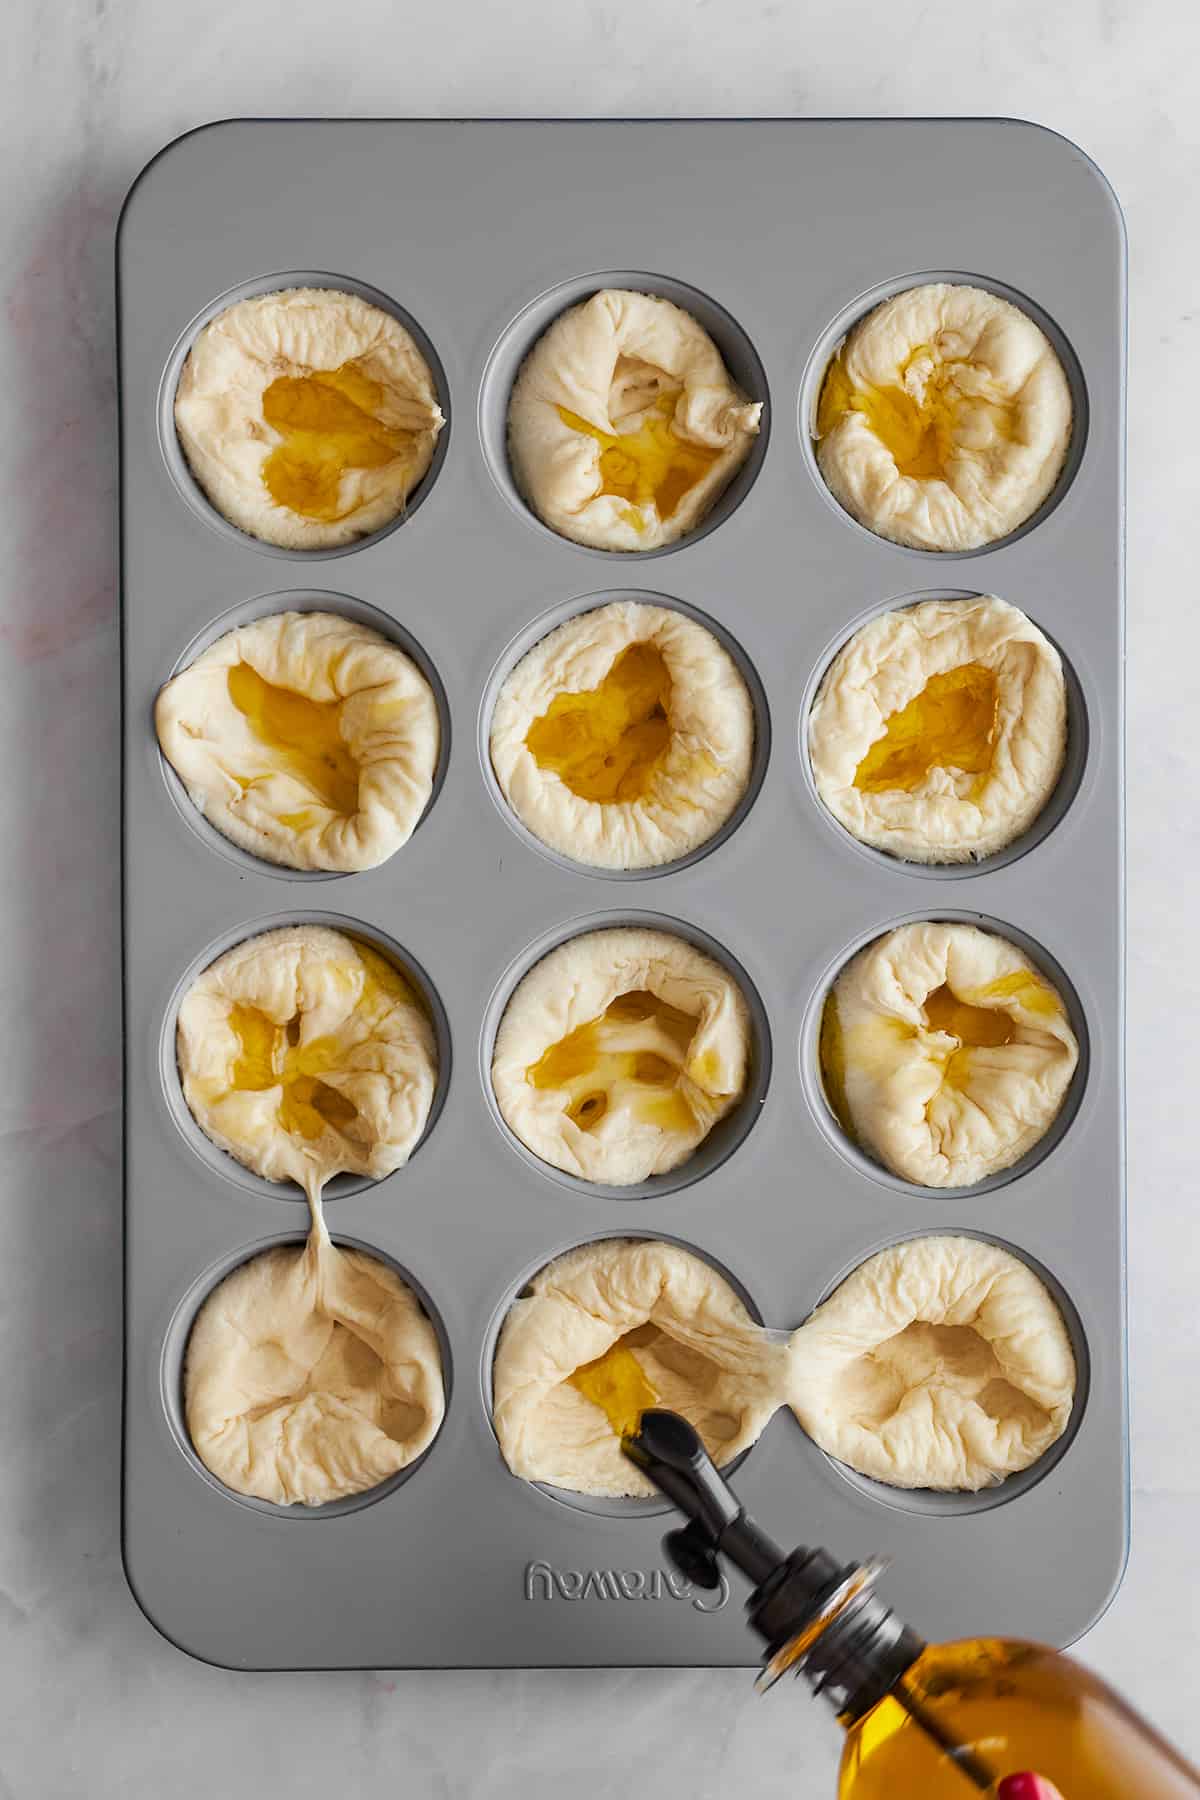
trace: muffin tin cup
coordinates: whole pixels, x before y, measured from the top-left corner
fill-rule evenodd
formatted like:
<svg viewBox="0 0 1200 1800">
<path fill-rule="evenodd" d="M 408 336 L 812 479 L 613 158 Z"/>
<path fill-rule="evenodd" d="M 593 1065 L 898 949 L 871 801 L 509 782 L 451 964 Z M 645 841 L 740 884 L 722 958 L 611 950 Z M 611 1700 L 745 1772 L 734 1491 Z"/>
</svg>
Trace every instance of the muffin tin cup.
<svg viewBox="0 0 1200 1800">
<path fill-rule="evenodd" d="M 448 448 L 450 429 L 449 387 L 433 343 L 416 319 L 387 294 L 355 277 L 321 271 L 293 269 L 258 275 L 239 283 L 209 300 L 183 329 L 162 372 L 157 405 L 159 443 L 164 464 L 181 497 L 204 522 L 224 536 L 251 543 L 263 554 L 300 563 L 348 555 L 383 539 L 412 517 L 434 484 Z M 347 544 L 318 549 L 300 549 L 268 543 L 234 525 L 213 504 L 193 473 L 175 429 L 174 409 L 177 387 L 191 349 L 204 327 L 240 301 L 299 288 L 313 288 L 353 294 L 395 318 L 409 333 L 428 366 L 444 419 L 429 467 L 393 521 Z"/>
<path fill-rule="evenodd" d="M 829 489 L 818 462 L 815 424 L 822 385 L 830 363 L 853 328 L 886 301 L 913 288 L 935 284 L 971 286 L 993 294 L 1032 318 L 1050 342 L 1064 371 L 1072 401 L 1072 433 L 1063 464 L 1049 494 L 1030 516 L 1003 537 L 967 551 L 949 552 L 887 542 L 890 548 L 906 555 L 946 560 L 976 558 L 1011 544 L 1043 522 L 1065 498 L 1083 460 L 1087 445 L 1089 414 L 1088 392 L 1083 372 L 1071 342 L 1055 320 L 1035 298 L 992 276 L 943 269 L 896 276 L 882 281 L 849 301 L 829 324 L 814 346 L 801 383 L 798 420 L 801 442 L 809 472 L 827 501 L 837 508 L 852 528 L 878 538 L 879 534 L 853 517 Z"/>
<path fill-rule="evenodd" d="M 192 133 L 155 159 L 125 205 L 119 244 L 123 576 L 126 1296 L 123 1542 L 130 1587 L 156 1627 L 194 1655 L 236 1668 L 751 1665 L 758 1654 L 730 1585 L 706 1595 L 669 1571 L 659 1504 L 590 1505 L 513 1478 L 491 1428 L 488 1386 L 498 1324 L 523 1280 L 567 1247 L 596 1237 L 661 1236 L 728 1270 L 768 1326 L 792 1328 L 871 1251 L 910 1235 L 963 1232 L 1005 1245 L 1052 1280 L 1080 1359 L 1081 1385 L 1069 1432 L 1032 1471 L 980 1496 L 912 1496 L 847 1474 L 781 1409 L 733 1475 L 742 1502 L 776 1540 L 889 1557 L 887 1600 L 930 1639 L 990 1630 L 1064 1645 L 1092 1624 L 1121 1578 L 1127 1529 L 1123 1260 L 1121 753 L 1124 239 L 1110 191 L 1078 151 L 1041 129 L 995 121 L 402 122 L 231 122 Z M 1067 776 L 1028 839 L 968 870 L 970 912 L 947 911 L 944 873 L 857 847 L 817 803 L 801 735 L 819 675 L 856 622 L 918 598 L 912 555 L 856 526 L 815 478 L 805 432 L 770 428 L 772 408 L 799 423 L 835 333 L 914 271 L 948 266 L 1028 300 L 1059 330 L 1079 409 L 1076 460 L 1055 504 L 980 560 L 942 556 L 939 593 L 996 592 L 1031 616 L 1063 652 L 1073 713 Z M 234 942 L 305 919 L 362 934 L 421 979 L 439 1032 L 439 1091 L 425 1135 L 407 1166 L 381 1181 L 330 1184 L 330 1231 L 395 1264 L 428 1297 L 455 1380 L 441 1431 L 414 1473 L 333 1513 L 247 1505 L 203 1473 L 185 1437 L 177 1383 L 190 1317 L 217 1277 L 260 1247 L 298 1239 L 306 1221 L 298 1189 L 261 1182 L 202 1136 L 183 1103 L 174 1062 L 174 1011 L 186 980 Z M 324 606 L 387 628 L 435 682 L 445 738 L 436 796 L 409 842 L 377 869 L 339 877 L 335 909 L 310 912 L 286 872 L 217 841 L 166 775 L 153 730 L 153 697 L 175 667 L 238 620 L 298 604 Z M 516 824 L 489 774 L 486 728 L 497 685 L 517 655 L 565 617 L 629 593 L 697 616 L 727 644 L 752 689 L 761 743 L 741 813 L 696 854 L 654 872 L 651 907 L 620 905 L 610 876 L 545 851 Z M 218 521 L 179 465 L 170 430 L 173 383 L 198 324 L 243 294 L 310 280 L 312 268 L 420 324 L 452 427 L 401 523 L 342 551 L 334 595 L 319 552 L 280 552 Z M 903 919 L 965 917 L 1023 944 L 1065 993 L 1084 1051 L 1061 1121 L 1023 1165 L 971 1190 L 931 1190 L 896 1182 L 838 1138 L 817 1080 L 812 1033 L 826 985 L 851 952 Z M 506 995 L 537 957 L 574 933 L 631 921 L 677 932 L 727 963 L 751 1001 L 757 1051 L 751 1092 L 682 1169 L 631 1190 L 575 1182 L 521 1148 L 496 1115 L 489 1049 Z M 669 294 L 709 327 L 740 386 L 768 403 L 752 458 L 654 582 L 539 525 L 512 484 L 505 446 L 506 390 L 540 329 L 607 281 Z M 311 565 L 278 589 L 279 556 Z M 397 190 L 395 168 L 416 166 L 424 177 Z"/>
<path fill-rule="evenodd" d="M 259 595 L 236 605 L 213 620 L 183 650 L 173 667 L 163 675 L 163 685 L 183 672 L 220 639 L 240 627 L 287 612 L 332 614 L 377 632 L 409 657 L 431 688 L 438 714 L 439 744 L 430 797 L 413 830 L 418 830 L 435 803 L 443 783 L 450 756 L 451 726 L 445 692 L 435 667 L 414 637 L 392 616 L 351 596 L 312 589 L 297 589 Z M 285 880 L 316 882 L 340 880 L 353 871 L 296 869 L 258 856 L 235 843 L 207 819 L 191 798 L 183 780 L 160 750 L 163 779 L 182 820 L 205 844 L 248 872 L 270 874 Z"/>
<path fill-rule="evenodd" d="M 1089 1036 L 1085 1011 L 1061 963 L 1025 931 L 981 914 L 941 908 L 922 913 L 901 915 L 858 936 L 831 964 L 815 988 L 800 1027 L 800 1081 L 815 1122 L 837 1152 L 862 1174 L 914 1199 L 957 1201 L 969 1196 L 990 1195 L 1031 1172 L 1066 1137 L 1088 1087 Z M 1014 1163 L 968 1186 L 931 1187 L 908 1180 L 885 1167 L 868 1149 L 851 1139 L 838 1121 L 827 1094 L 820 1065 L 819 1040 L 824 1005 L 841 970 L 865 947 L 898 927 L 927 922 L 963 923 L 1011 942 L 1051 981 L 1062 999 L 1078 1045 L 1078 1061 L 1060 1108 L 1040 1139 Z"/>
<path fill-rule="evenodd" d="M 314 925 L 338 931 L 373 947 L 413 982 L 433 1028 L 438 1064 L 435 1088 L 425 1126 L 405 1166 L 382 1178 L 347 1173 L 335 1175 L 325 1185 L 321 1198 L 328 1205 L 402 1174 L 436 1126 L 451 1079 L 451 1043 L 445 1011 L 427 974 L 394 938 L 353 919 L 334 913 L 296 910 L 234 928 L 204 947 L 189 963 L 174 990 L 163 1015 L 158 1056 L 163 1103 L 182 1136 L 197 1157 L 221 1183 L 234 1185 L 261 1198 L 286 1201 L 307 1207 L 307 1196 L 295 1182 L 267 1180 L 207 1136 L 187 1104 L 178 1065 L 177 1036 L 179 1010 L 196 980 L 218 958 L 243 942 L 287 926 Z"/>
<path fill-rule="evenodd" d="M 528 1267 L 514 1280 L 496 1310 L 485 1335 L 480 1368 L 480 1386 L 483 1405 L 494 1432 L 494 1398 L 493 1375 L 495 1358 L 504 1324 L 513 1303 L 522 1297 L 535 1276 L 549 1263 L 584 1245 L 612 1241 L 651 1241 L 668 1242 L 708 1263 L 734 1290 L 757 1325 L 766 1323 L 751 1293 L 730 1269 L 683 1237 L 657 1232 L 633 1231 L 602 1231 L 561 1244 L 552 1254 Z M 529 1485 L 555 1503 L 593 1516 L 620 1519 L 673 1514 L 671 1504 L 661 1497 L 647 1496 L 610 1497 L 585 1493 L 538 1481 Z M 721 1467 L 726 1477 L 731 1479 L 757 1447 L 753 1444 Z"/>
<path fill-rule="evenodd" d="M 1076 1383 L 1070 1417 L 1062 1435 L 1028 1467 L 976 1492 L 899 1488 L 871 1478 L 822 1451 L 831 1469 L 868 1500 L 915 1516 L 945 1518 L 979 1514 L 1015 1501 L 1051 1475 L 1068 1451 L 1084 1419 L 1088 1399 L 1090 1367 L 1088 1344 L 1083 1323 L 1066 1289 L 1051 1271 L 999 1234 L 948 1226 L 944 1231 L 911 1231 L 880 1241 L 829 1281 L 818 1302 L 823 1303 L 869 1258 L 896 1245 L 934 1236 L 966 1237 L 1003 1248 L 1033 1271 L 1051 1294 L 1066 1326 L 1075 1362 Z"/>
<path fill-rule="evenodd" d="M 499 811 L 523 843 L 564 868 L 598 879 L 640 881 L 683 871 L 717 850 L 736 831 L 753 806 L 764 779 L 771 750 L 771 722 L 765 690 L 757 672 L 737 640 L 714 619 L 669 595 L 629 588 L 615 588 L 564 602 L 530 624 L 506 647 L 487 683 L 479 713 L 478 733 L 480 764 L 484 781 Z M 526 655 L 563 623 L 617 602 L 631 602 L 678 612 L 710 632 L 730 657 L 749 694 L 754 720 L 754 745 L 746 790 L 726 820 L 705 840 L 683 856 L 649 867 L 621 870 L 600 867 L 573 859 L 543 842 L 520 817 L 504 793 L 493 766 L 490 748 L 491 728 L 496 705 L 506 681 Z"/>
<path fill-rule="evenodd" d="M 325 1520 L 344 1517 L 388 1498 L 418 1473 L 436 1447 L 437 1437 L 404 1468 L 382 1482 L 344 1498 L 313 1506 L 275 1503 L 231 1489 L 205 1465 L 192 1444 L 185 1417 L 184 1378 L 189 1337 L 200 1310 L 222 1282 L 247 1263 L 272 1250 L 290 1247 L 302 1249 L 307 1240 L 306 1234 L 287 1233 L 238 1248 L 205 1272 L 180 1300 L 163 1337 L 160 1386 L 162 1410 L 181 1455 L 196 1474 L 223 1497 L 264 1516 L 289 1520 Z M 330 1238 L 338 1249 L 363 1252 L 391 1269 L 413 1292 L 434 1329 L 441 1358 L 445 1399 L 448 1404 L 453 1383 L 449 1341 L 437 1310 L 426 1290 L 409 1271 L 372 1245 L 334 1232 Z"/>
<path fill-rule="evenodd" d="M 695 544 L 729 518 L 749 493 L 766 455 L 771 422 L 766 374 L 750 337 L 736 319 L 712 296 L 674 277 L 627 268 L 577 276 L 557 284 L 530 301 L 502 332 L 487 361 L 479 391 L 478 422 L 480 445 L 496 486 L 516 514 L 539 531 L 561 536 L 539 518 L 516 480 L 508 450 L 508 398 L 526 356 L 560 315 L 606 289 L 629 290 L 666 299 L 690 314 L 703 327 L 716 346 L 735 385 L 751 401 L 762 402 L 763 411 L 758 432 L 748 456 L 692 532 L 672 543 L 650 550 L 618 553 L 624 561 L 643 562 Z M 613 553 L 590 545 L 573 545 L 594 557 L 609 558 Z"/>
<path fill-rule="evenodd" d="M 539 1173 L 557 1181 L 583 1199 L 631 1202 L 650 1200 L 676 1192 L 705 1178 L 735 1154 L 753 1127 L 764 1104 L 771 1077 L 772 1056 L 770 1031 L 762 999 L 750 976 L 726 946 L 694 925 L 662 913 L 616 911 L 597 914 L 556 927 L 527 946 L 507 969 L 486 1007 L 480 1041 L 480 1077 L 489 1106 L 498 1128 L 514 1151 Z M 565 942 L 590 933 L 623 927 L 651 930 L 678 937 L 720 964 L 738 985 L 749 1009 L 750 1051 L 745 1089 L 733 1108 L 715 1124 L 685 1162 L 673 1170 L 634 1184 L 615 1185 L 589 1181 L 546 1162 L 519 1138 L 502 1115 L 491 1080 L 495 1039 L 507 1007 L 519 983 L 545 956 Z"/>
<path fill-rule="evenodd" d="M 829 669 L 838 655 L 865 626 L 886 613 L 905 611 L 929 601 L 974 601 L 985 597 L 983 591 L 960 589 L 925 589 L 876 603 L 865 610 L 832 642 L 814 668 L 802 700 L 799 723 L 799 751 L 802 773 L 815 805 L 846 848 L 894 870 L 936 880 L 961 879 L 994 871 L 1019 859 L 1043 841 L 1066 816 L 1078 792 L 1088 762 L 1088 710 L 1080 678 L 1060 648 L 1067 710 L 1067 739 L 1062 770 L 1040 813 L 1022 833 L 994 852 L 969 862 L 918 863 L 861 841 L 838 820 L 820 798 L 812 768 L 810 744 L 811 713 Z"/>
</svg>

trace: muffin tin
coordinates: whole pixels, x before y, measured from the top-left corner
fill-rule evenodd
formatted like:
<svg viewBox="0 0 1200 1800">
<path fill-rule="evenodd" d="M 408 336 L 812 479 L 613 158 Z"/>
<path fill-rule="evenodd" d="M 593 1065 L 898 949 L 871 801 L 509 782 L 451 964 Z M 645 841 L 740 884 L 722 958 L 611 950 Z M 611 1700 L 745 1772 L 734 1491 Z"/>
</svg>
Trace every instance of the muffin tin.
<svg viewBox="0 0 1200 1800">
<path fill-rule="evenodd" d="M 172 144 L 144 171 L 125 206 L 119 240 L 123 584 L 126 1117 L 126 1366 L 122 1540 L 130 1587 L 157 1628 L 191 1654 L 232 1667 L 751 1664 L 739 1593 L 701 1594 L 666 1569 L 656 1502 L 591 1503 L 519 1482 L 504 1468 L 489 1421 L 490 1360 L 505 1308 L 533 1269 L 579 1242 L 613 1234 L 681 1241 L 728 1273 L 769 1326 L 791 1327 L 873 1250 L 916 1233 L 966 1231 L 1004 1244 L 1031 1262 L 1060 1296 L 1080 1366 L 1071 1431 L 1033 1470 L 984 1495 L 912 1495 L 874 1485 L 829 1461 L 782 1410 L 736 1472 L 738 1492 L 776 1539 L 892 1556 L 887 1598 L 929 1637 L 1006 1632 L 1064 1645 L 1089 1627 L 1116 1589 L 1127 1543 L 1123 1205 L 1121 761 L 1124 237 L 1112 191 L 1080 151 L 1045 130 L 1004 121 L 516 122 L 246 121 L 210 126 Z M 240 937 L 303 918 L 348 928 L 397 951 L 424 982 L 441 1034 L 442 1077 L 429 1130 L 407 1167 L 378 1184 L 339 1180 L 327 1192 L 330 1232 L 395 1263 L 420 1293 L 441 1337 L 450 1404 L 438 1439 L 403 1477 L 328 1509 L 278 1508 L 231 1495 L 205 1472 L 188 1445 L 179 1386 L 188 1327 L 207 1291 L 240 1260 L 306 1229 L 301 1194 L 254 1179 L 198 1135 L 178 1092 L 172 1024 L 183 979 Z M 446 739 L 436 795 L 408 845 L 376 871 L 315 881 L 240 853 L 204 824 L 158 753 L 151 712 L 158 687 L 223 627 L 292 606 L 327 606 L 388 628 L 435 678 Z M 748 804 L 704 852 L 627 885 L 543 851 L 513 820 L 486 765 L 486 720 L 497 682 L 523 647 L 583 604 L 636 595 L 698 611 L 734 644 L 756 700 L 760 756 Z M 1026 843 L 981 865 L 929 870 L 862 850 L 818 807 L 805 761 L 801 714 L 831 653 L 868 613 L 934 594 L 995 592 L 1026 610 L 1064 653 L 1073 719 L 1066 784 Z M 851 321 L 887 293 L 948 271 L 1025 304 L 1056 339 L 1073 384 L 1078 432 L 1063 480 L 1040 515 L 1002 544 L 962 558 L 901 549 L 865 532 L 834 504 L 817 474 L 806 431 L 822 360 Z M 244 536 L 216 516 L 187 474 L 170 424 L 174 382 L 198 326 L 238 297 L 301 283 L 349 288 L 395 310 L 427 349 L 448 420 L 432 470 L 395 526 L 336 553 L 284 552 Z M 814 1066 L 815 1021 L 827 982 L 859 942 L 911 917 L 958 917 L 1005 928 L 1065 987 L 1085 1051 L 1063 1119 L 1036 1154 L 997 1182 L 950 1193 L 898 1184 L 838 1138 Z M 487 1081 L 488 1046 L 505 993 L 538 951 L 576 931 L 642 919 L 712 942 L 758 997 L 752 1091 L 688 1170 L 627 1190 L 591 1188 L 532 1160 L 501 1127 Z M 677 297 L 709 327 L 739 384 L 767 404 L 756 451 L 696 534 L 650 557 L 590 551 L 551 534 L 527 513 L 504 461 L 504 404 L 518 361 L 557 311 L 607 284 Z"/>
</svg>

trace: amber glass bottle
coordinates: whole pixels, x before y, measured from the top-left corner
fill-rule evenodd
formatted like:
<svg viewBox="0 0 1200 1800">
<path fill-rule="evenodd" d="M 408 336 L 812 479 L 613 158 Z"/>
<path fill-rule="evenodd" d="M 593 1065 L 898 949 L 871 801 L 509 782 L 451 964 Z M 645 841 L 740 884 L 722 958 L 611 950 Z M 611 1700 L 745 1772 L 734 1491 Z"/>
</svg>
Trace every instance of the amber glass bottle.
<svg viewBox="0 0 1200 1800">
<path fill-rule="evenodd" d="M 825 1550 L 800 1548 L 787 1555 L 756 1525 L 714 1467 L 693 1427 L 671 1412 L 649 1408 L 621 1443 L 625 1452 L 679 1508 L 689 1523 L 664 1538 L 664 1549 L 678 1569 L 700 1586 L 716 1586 L 724 1561 L 738 1568 L 753 1586 L 746 1604 L 748 1626 L 768 1645 L 759 1687 L 770 1687 L 785 1673 L 801 1674 L 833 1707 L 847 1733 L 837 1788 L 838 1800 L 970 1800 L 971 1794 L 1009 1798 L 997 1789 L 1007 1776 L 1039 1775 L 1065 1800 L 1200 1800 L 1200 1775 L 1097 1677 L 1066 1655 L 1034 1643 L 985 1638 L 929 1646 L 872 1591 L 883 1564 L 841 1565 Z M 1023 1799 L 1037 1784 L 1015 1784 Z"/>
<path fill-rule="evenodd" d="M 858 1716 L 841 1715 L 848 1732 L 839 1775 L 838 1800 L 969 1800 L 970 1794 L 990 1794 L 1001 1777 L 1029 1770 L 1052 1782 L 1066 1800 L 1194 1800 L 1200 1792 L 1200 1777 L 1102 1682 L 1069 1657 L 1038 1645 L 995 1639 L 976 1639 L 925 1648 L 889 1691 Z"/>
</svg>

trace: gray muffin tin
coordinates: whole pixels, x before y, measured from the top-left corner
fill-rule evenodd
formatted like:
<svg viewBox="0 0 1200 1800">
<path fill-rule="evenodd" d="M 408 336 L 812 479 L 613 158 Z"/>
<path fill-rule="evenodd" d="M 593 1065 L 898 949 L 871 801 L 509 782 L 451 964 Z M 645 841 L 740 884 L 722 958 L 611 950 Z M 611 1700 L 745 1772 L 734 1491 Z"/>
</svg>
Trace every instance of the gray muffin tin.
<svg viewBox="0 0 1200 1800">
<path fill-rule="evenodd" d="M 580 1500 L 513 1479 L 489 1423 L 491 1353 L 506 1306 L 534 1269 L 581 1240 L 627 1234 L 676 1238 L 726 1270 L 768 1325 L 792 1327 L 859 1262 L 883 1245 L 926 1232 L 968 1232 L 1009 1245 L 1052 1283 L 1074 1336 L 1080 1383 L 1070 1432 L 1036 1468 L 980 1496 L 910 1494 L 874 1485 L 828 1460 L 783 1409 L 736 1473 L 743 1501 L 778 1540 L 893 1557 L 886 1595 L 929 1638 L 995 1632 L 1067 1644 L 1094 1621 L 1119 1583 L 1127 1542 L 1122 1055 L 1122 694 L 1124 235 L 1114 196 L 1087 157 L 1051 132 L 1007 121 L 228 122 L 180 138 L 142 173 L 125 207 L 119 238 L 123 580 L 126 1131 L 125 1567 L 136 1598 L 159 1630 L 195 1656 L 233 1667 L 751 1664 L 739 1593 L 704 1596 L 665 1571 L 661 1505 Z M 428 1133 L 407 1167 L 376 1186 L 342 1178 L 328 1192 L 330 1231 L 395 1263 L 422 1295 L 441 1336 L 449 1401 L 444 1427 L 419 1465 L 369 1494 L 313 1512 L 231 1496 L 197 1462 L 183 1426 L 179 1381 L 188 1328 L 202 1297 L 243 1257 L 304 1234 L 302 1197 L 254 1178 L 201 1137 L 182 1103 L 174 1062 L 173 1017 L 186 976 L 240 937 L 305 917 L 350 927 L 398 950 L 425 982 L 443 1043 L 440 1089 Z M 407 847 L 378 870 L 346 877 L 301 877 L 242 854 L 203 824 L 158 753 L 151 712 L 158 686 L 199 648 L 240 619 L 301 604 L 376 620 L 432 670 L 443 709 L 444 763 L 435 799 Z M 736 825 L 687 863 L 624 882 L 548 854 L 514 823 L 485 764 L 488 709 L 515 656 L 572 610 L 631 592 L 699 611 L 735 649 L 755 694 L 760 736 L 755 785 Z M 803 711 L 832 652 L 871 611 L 951 592 L 994 592 L 1024 608 L 1060 646 L 1070 671 L 1071 759 L 1059 796 L 1023 845 L 978 867 L 921 870 L 862 849 L 817 804 L 800 737 Z M 870 535 L 839 509 L 819 479 L 805 427 L 825 357 L 851 322 L 890 291 L 947 273 L 1016 296 L 1056 337 L 1075 391 L 1077 430 L 1069 468 L 1041 515 L 1005 542 L 966 558 L 907 551 Z M 287 553 L 251 540 L 217 518 L 188 475 L 170 423 L 174 383 L 199 324 L 239 297 L 304 282 L 362 291 L 418 329 L 449 417 L 432 471 L 400 523 L 341 553 Z M 1064 1118 L 1026 1163 L 975 1190 L 931 1192 L 892 1179 L 840 1138 L 813 1067 L 815 1024 L 824 987 L 850 951 L 899 920 L 956 917 L 1003 927 L 1065 988 L 1084 1052 Z M 502 1128 L 487 1084 L 488 1047 L 507 991 L 536 955 L 572 931 L 646 917 L 712 943 L 743 975 L 755 1009 L 756 1059 L 751 1095 L 685 1169 L 632 1190 L 592 1189 L 536 1162 Z M 521 357 L 557 311 L 605 285 L 630 285 L 678 298 L 713 332 L 736 379 L 767 406 L 756 451 L 699 532 L 654 557 L 605 555 L 555 537 L 524 508 L 503 456 L 506 395 Z"/>
</svg>

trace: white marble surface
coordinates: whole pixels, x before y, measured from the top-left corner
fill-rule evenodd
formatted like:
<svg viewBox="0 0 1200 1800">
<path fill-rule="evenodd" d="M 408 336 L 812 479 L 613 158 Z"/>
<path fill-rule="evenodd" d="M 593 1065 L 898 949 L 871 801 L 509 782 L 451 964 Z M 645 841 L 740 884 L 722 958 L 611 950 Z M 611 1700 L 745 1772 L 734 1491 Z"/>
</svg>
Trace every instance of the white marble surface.
<svg viewBox="0 0 1200 1800">
<path fill-rule="evenodd" d="M 1054 125 L 1091 152 L 1112 179 L 1128 214 L 1132 266 L 1129 723 L 1130 1233 L 1135 1508 L 1133 1558 L 1119 1599 L 1079 1650 L 1194 1754 L 1200 1753 L 1200 1615 L 1194 1586 L 1200 1458 L 1197 1442 L 1199 1238 L 1191 1153 L 1200 1063 L 1195 1018 L 1196 736 L 1200 707 L 1200 610 L 1195 601 L 1197 331 L 1200 13 L 1180 0 L 1021 0 L 996 8 L 954 0 L 792 7 L 778 0 L 528 0 L 515 8 L 477 0 L 238 0 L 9 0 L 4 27 L 2 492 L 7 557 L 0 581 L 0 972 L 7 1072 L 0 1086 L 5 1247 L 0 1269 L 0 1656 L 0 1800 L 76 1796 L 402 1793 L 417 1796 L 624 1796 L 638 1768 L 656 1767 L 663 1800 L 741 1790 L 765 1797 L 831 1794 L 838 1729 L 796 1690 L 755 1701 L 741 1674 L 235 1676 L 192 1663 L 159 1640 L 125 1591 L 117 1544 L 120 1333 L 117 675 L 112 236 L 118 205 L 136 171 L 165 141 L 202 120 L 236 114 L 1014 114 Z"/>
</svg>

